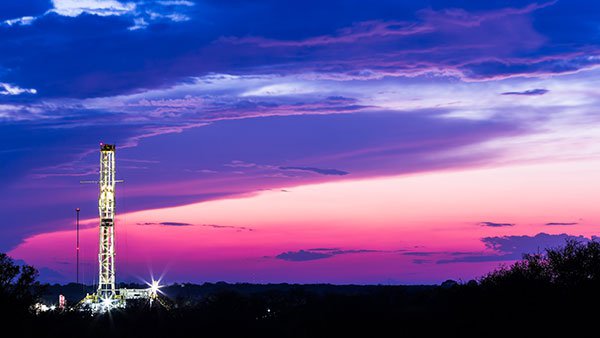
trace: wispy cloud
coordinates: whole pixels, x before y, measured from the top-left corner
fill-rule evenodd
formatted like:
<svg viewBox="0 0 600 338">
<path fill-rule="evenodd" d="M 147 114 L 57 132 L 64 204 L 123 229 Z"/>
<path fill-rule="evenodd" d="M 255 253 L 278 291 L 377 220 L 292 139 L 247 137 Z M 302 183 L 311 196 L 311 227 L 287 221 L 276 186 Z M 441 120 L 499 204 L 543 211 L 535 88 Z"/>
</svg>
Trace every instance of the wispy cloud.
<svg viewBox="0 0 600 338">
<path fill-rule="evenodd" d="M 291 251 L 281 253 L 274 257 L 277 259 L 288 261 L 292 261 L 296 262 L 316 260 L 328 258 L 339 255 L 352 254 L 374 253 L 381 252 L 385 252 L 385 251 L 366 249 L 356 249 L 344 250 L 337 248 L 314 248 L 314 249 Z"/>
<path fill-rule="evenodd" d="M 182 22 L 190 19 L 187 15 L 180 11 L 181 8 L 192 7 L 195 5 L 193 2 L 180 0 L 148 2 L 142 1 L 138 2 L 130 1 L 106 0 L 51 0 L 52 8 L 48 9 L 45 13 L 35 16 L 31 15 L 8 19 L 0 22 L 2 24 L 9 26 L 17 26 L 30 25 L 39 19 L 49 15 L 57 15 L 65 17 L 75 18 L 84 15 L 91 15 L 101 17 L 120 16 L 129 17 L 133 23 L 127 30 L 133 31 L 143 29 L 149 26 L 150 23 L 162 20 L 174 22 Z"/>
<path fill-rule="evenodd" d="M 508 227 L 516 225 L 513 223 L 500 223 L 496 222 L 484 221 L 485 222 L 480 222 L 479 225 L 489 227 Z"/>
<path fill-rule="evenodd" d="M 230 226 L 226 225 L 208 224 L 200 224 L 199 226 L 215 228 L 220 229 L 234 229 L 238 231 L 255 231 L 255 229 L 249 227 L 241 226 Z"/>
<path fill-rule="evenodd" d="M 308 171 L 323 175 L 327 175 L 342 176 L 347 175 L 350 173 L 345 171 L 334 169 L 325 169 L 312 167 L 308 167 L 286 166 L 281 166 L 283 167 L 279 167 L 279 169 L 284 170 L 285 170 Z"/>
<path fill-rule="evenodd" d="M 437 252 L 426 252 L 414 251 L 411 251 L 407 252 L 403 252 L 402 255 L 413 256 L 421 256 L 425 257 L 434 255 L 439 254 L 441 253 Z"/>
<path fill-rule="evenodd" d="M 136 223 L 139 225 L 151 225 L 172 226 L 176 227 L 189 226 L 197 226 L 213 228 L 218 229 L 233 229 L 239 231 L 255 231 L 255 229 L 249 227 L 241 226 L 217 225 L 219 224 L 195 224 L 183 222 L 174 222 L 171 221 L 167 222 L 150 222 Z"/>
<path fill-rule="evenodd" d="M 550 226 L 567 226 L 580 224 L 576 222 L 550 222 L 545 224 L 545 225 Z"/>
<path fill-rule="evenodd" d="M 282 260 L 295 262 L 308 261 L 328 258 L 334 256 L 327 252 L 310 251 L 302 250 L 298 251 L 290 251 L 278 254 L 275 258 Z"/>
<path fill-rule="evenodd" d="M 257 37 L 237 38 L 225 38 L 221 40 L 224 41 L 242 44 L 255 44 L 262 47 L 308 47 L 338 44 L 346 44 L 375 37 L 411 36 L 433 31 L 433 27 L 427 25 L 417 24 L 407 22 L 391 21 L 387 22 L 374 20 L 375 21 L 366 21 L 357 23 L 353 26 L 341 29 L 334 35 L 326 35 L 314 37 L 302 40 L 276 40 Z"/>
<path fill-rule="evenodd" d="M 532 90 L 504 92 L 500 94 L 503 95 L 511 95 L 530 96 L 536 96 L 543 95 L 549 92 L 549 90 L 547 89 L 530 89 Z"/>
<path fill-rule="evenodd" d="M 184 6 L 191 7 L 195 5 L 193 2 L 184 0 L 161 0 L 163 1 L 158 0 L 157 3 L 164 6 Z"/>
<path fill-rule="evenodd" d="M 85 13 L 88 14 L 102 16 L 110 16 L 130 14 L 134 13 L 136 9 L 136 4 L 133 2 L 121 2 L 114 0 L 52 0 L 54 8 L 49 11 L 64 16 L 75 17 Z"/>
<path fill-rule="evenodd" d="M 178 222 L 146 222 L 142 223 L 136 223 L 139 225 L 153 225 L 172 226 L 177 226 L 175 227 L 184 226 L 190 226 L 194 225 L 190 223 Z"/>
<path fill-rule="evenodd" d="M 413 264 L 417 264 L 418 265 L 431 263 L 433 261 L 426 259 L 413 259 L 412 262 Z"/>
<path fill-rule="evenodd" d="M 23 17 L 18 18 L 3 20 L 5 21 L 0 22 L 1 23 L 8 26 L 22 25 L 26 26 L 32 24 L 36 19 L 36 17 L 30 16 L 25 16 Z"/>
<path fill-rule="evenodd" d="M 32 88 L 31 89 L 23 88 L 7 83 L 4 83 L 0 82 L 0 95 L 10 95 L 31 94 L 37 94 L 37 90 Z"/>
<path fill-rule="evenodd" d="M 229 163 L 224 164 L 224 166 L 235 168 L 253 168 L 259 166 L 255 163 L 252 163 L 239 160 L 233 160 Z"/>
</svg>

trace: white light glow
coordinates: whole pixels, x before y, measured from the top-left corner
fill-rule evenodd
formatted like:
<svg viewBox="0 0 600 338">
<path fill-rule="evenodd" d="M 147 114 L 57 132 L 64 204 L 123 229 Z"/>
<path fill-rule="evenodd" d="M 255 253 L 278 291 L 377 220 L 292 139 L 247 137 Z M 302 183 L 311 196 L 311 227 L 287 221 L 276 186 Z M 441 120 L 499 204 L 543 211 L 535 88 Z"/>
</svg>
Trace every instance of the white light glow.
<svg viewBox="0 0 600 338">
<path fill-rule="evenodd" d="M 160 281 L 156 281 L 154 279 L 150 285 L 151 292 L 154 294 L 156 294 L 162 286 L 160 285 Z"/>
<path fill-rule="evenodd" d="M 110 309 L 110 308 L 112 305 L 112 299 L 110 298 L 103 298 L 102 300 L 102 304 L 105 308 Z"/>
</svg>

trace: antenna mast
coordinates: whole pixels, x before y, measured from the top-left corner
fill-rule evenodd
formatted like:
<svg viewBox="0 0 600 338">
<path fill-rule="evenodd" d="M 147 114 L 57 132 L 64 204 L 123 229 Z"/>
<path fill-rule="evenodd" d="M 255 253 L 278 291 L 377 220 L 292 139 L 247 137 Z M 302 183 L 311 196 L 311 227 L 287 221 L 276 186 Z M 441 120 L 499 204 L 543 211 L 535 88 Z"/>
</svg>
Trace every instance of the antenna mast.
<svg viewBox="0 0 600 338">
<path fill-rule="evenodd" d="M 80 252 L 79 233 L 79 218 L 80 208 L 76 208 L 76 283 L 79 284 L 79 256 Z"/>
</svg>

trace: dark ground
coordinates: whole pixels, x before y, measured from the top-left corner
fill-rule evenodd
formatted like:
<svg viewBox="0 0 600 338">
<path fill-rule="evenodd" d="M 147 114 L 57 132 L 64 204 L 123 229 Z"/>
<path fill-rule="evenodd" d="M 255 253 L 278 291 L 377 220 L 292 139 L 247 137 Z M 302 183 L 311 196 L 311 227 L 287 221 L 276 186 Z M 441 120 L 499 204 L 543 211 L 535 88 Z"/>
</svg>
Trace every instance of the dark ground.
<svg viewBox="0 0 600 338">
<path fill-rule="evenodd" d="M 229 284 L 225 282 L 195 284 L 189 283 L 179 284 L 177 283 L 161 287 L 161 293 L 167 298 L 180 301 L 198 299 L 225 292 L 232 292 L 244 296 L 253 296 L 262 294 L 279 292 L 284 293 L 294 290 L 301 290 L 306 293 L 317 295 L 366 295 L 371 294 L 384 287 L 376 285 L 343 285 L 321 284 L 289 284 L 285 283 L 275 284 L 259 284 L 241 283 Z M 59 295 L 64 295 L 70 304 L 76 303 L 88 293 L 94 293 L 96 290 L 94 286 L 71 283 L 65 285 L 51 284 L 45 286 L 42 301 L 46 304 L 57 304 Z M 385 286 L 386 288 L 402 290 L 408 293 L 436 289 L 438 285 L 410 285 L 408 286 Z M 119 283 L 117 288 L 142 289 L 148 288 L 148 285 L 131 283 Z"/>
<path fill-rule="evenodd" d="M 165 287 L 163 301 L 167 307 L 140 302 L 129 302 L 127 308 L 96 316 L 80 311 L 53 311 L 35 315 L 28 310 L 35 294 L 29 291 L 37 288 L 36 284 L 22 278 L 11 283 L 0 277 L 0 319 L 4 334 L 15 330 L 17 337 L 276 337 L 511 337 L 598 336 L 598 306 L 600 299 L 600 243 L 593 241 L 586 244 L 568 242 L 564 248 L 547 250 L 545 254 L 528 255 L 510 267 L 496 270 L 478 280 L 462 284 L 447 282 L 440 286 L 355 286 L 271 284 L 267 285 L 211 283 L 201 285 L 178 284 Z M 85 293 L 81 285 L 70 284 L 65 286 L 47 286 L 44 297 L 54 301 L 61 292 L 71 300 L 77 300 Z M 5 258 L 4 271 L 10 271 L 11 265 Z"/>
<path fill-rule="evenodd" d="M 150 307 L 147 303 L 132 304 L 126 309 L 95 317 L 79 312 L 55 312 L 19 319 L 22 336 L 67 337 L 332 337 L 418 337 L 434 335 L 449 337 L 512 336 L 530 335 L 536 336 L 555 336 L 559 330 L 567 330 L 569 336 L 583 334 L 593 327 L 598 308 L 588 311 L 585 306 L 600 302 L 600 290 L 596 288 L 573 290 L 531 287 L 506 292 L 502 290 L 487 290 L 474 282 L 469 285 L 421 286 L 353 286 L 276 284 L 272 285 L 234 284 L 175 285 L 165 288 L 165 293 L 175 297 L 168 301 L 169 310 L 159 306 Z M 76 284 L 61 289 L 78 288 Z"/>
</svg>

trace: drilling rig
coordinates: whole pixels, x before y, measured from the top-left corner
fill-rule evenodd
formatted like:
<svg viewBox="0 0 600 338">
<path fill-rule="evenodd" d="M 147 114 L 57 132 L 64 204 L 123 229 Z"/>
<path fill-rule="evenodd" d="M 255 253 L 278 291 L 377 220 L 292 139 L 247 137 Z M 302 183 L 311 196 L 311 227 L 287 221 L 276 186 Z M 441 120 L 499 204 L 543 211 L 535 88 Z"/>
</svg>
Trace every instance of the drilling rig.
<svg viewBox="0 0 600 338">
<path fill-rule="evenodd" d="M 105 299 L 114 299 L 117 295 L 115 287 L 115 243 L 114 238 L 115 200 L 115 188 L 116 184 L 115 175 L 115 145 L 105 144 L 101 144 L 100 169 L 100 177 L 99 184 L 100 190 L 98 204 L 100 220 L 99 233 L 99 281 L 97 293 L 98 297 Z"/>
<path fill-rule="evenodd" d="M 99 245 L 98 262 L 99 266 L 98 275 L 98 288 L 95 294 L 89 294 L 81 301 L 81 305 L 99 313 L 109 311 L 114 308 L 124 308 L 128 299 L 147 299 L 151 301 L 157 298 L 157 293 L 160 287 L 157 281 L 152 281 L 148 289 L 117 289 L 115 283 L 116 276 L 115 265 L 115 191 L 116 183 L 123 181 L 116 180 L 115 159 L 116 145 L 100 143 L 100 162 L 99 181 L 81 181 L 81 183 L 93 183 L 99 185 L 98 209 L 99 213 Z"/>
</svg>

